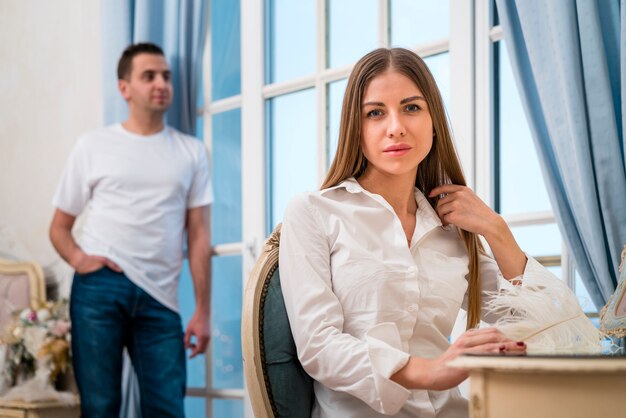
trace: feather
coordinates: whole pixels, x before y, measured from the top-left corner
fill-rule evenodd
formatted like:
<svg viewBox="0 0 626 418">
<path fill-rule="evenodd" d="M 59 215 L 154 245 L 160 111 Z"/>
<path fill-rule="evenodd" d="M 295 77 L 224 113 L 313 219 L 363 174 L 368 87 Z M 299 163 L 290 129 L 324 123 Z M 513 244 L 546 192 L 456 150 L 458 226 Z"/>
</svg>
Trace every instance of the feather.
<svg viewBox="0 0 626 418">
<path fill-rule="evenodd" d="M 499 317 L 494 326 L 513 341 L 526 341 L 528 354 L 598 354 L 602 352 L 603 335 L 583 312 L 574 293 L 559 278 L 544 276 L 523 278 L 518 286 L 502 278 L 500 280 L 500 292 L 488 292 L 486 304 L 487 313 Z"/>
</svg>

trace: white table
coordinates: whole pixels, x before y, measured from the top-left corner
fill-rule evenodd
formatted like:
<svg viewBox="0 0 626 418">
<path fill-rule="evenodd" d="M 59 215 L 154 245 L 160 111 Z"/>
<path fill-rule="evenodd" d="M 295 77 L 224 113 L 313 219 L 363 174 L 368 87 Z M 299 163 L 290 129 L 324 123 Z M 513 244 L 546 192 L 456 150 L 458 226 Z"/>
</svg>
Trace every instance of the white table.
<svg viewBox="0 0 626 418">
<path fill-rule="evenodd" d="M 626 357 L 565 357 L 461 356 L 448 363 L 451 366 L 467 369 L 470 375 L 470 418 L 587 418 L 604 417 L 611 418 L 626 417 Z"/>
</svg>

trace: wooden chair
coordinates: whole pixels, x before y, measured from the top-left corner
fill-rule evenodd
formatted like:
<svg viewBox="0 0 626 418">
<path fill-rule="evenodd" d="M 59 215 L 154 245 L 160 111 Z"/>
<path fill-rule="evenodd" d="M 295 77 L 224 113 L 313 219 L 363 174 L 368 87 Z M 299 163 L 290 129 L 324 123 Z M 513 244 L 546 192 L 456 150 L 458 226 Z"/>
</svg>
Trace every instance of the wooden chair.
<svg viewBox="0 0 626 418">
<path fill-rule="evenodd" d="M 38 309 L 44 305 L 46 300 L 45 283 L 44 275 L 40 265 L 34 262 L 0 260 L 0 336 L 11 319 L 13 312 L 26 308 Z"/>
<path fill-rule="evenodd" d="M 280 230 L 280 223 L 265 243 L 263 250 L 250 275 L 244 294 L 242 317 L 242 348 L 245 378 L 255 418 L 287 417 L 291 418 L 310 417 L 312 407 L 314 402 L 313 381 L 305 372 L 298 360 L 295 345 L 288 320 L 282 295 L 278 265 Z"/>
</svg>

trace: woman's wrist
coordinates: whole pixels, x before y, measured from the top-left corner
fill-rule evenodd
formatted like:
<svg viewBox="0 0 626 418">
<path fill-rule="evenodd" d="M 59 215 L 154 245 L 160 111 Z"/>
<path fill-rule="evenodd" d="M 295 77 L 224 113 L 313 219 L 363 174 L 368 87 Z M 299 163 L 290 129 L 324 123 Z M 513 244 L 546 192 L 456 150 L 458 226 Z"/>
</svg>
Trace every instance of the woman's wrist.
<svg viewBox="0 0 626 418">
<path fill-rule="evenodd" d="M 508 226 L 502 217 L 498 214 L 494 213 L 493 219 L 489 221 L 487 227 L 485 231 L 482 235 L 490 246 L 496 245 L 500 242 L 505 240 L 510 233 Z"/>
<path fill-rule="evenodd" d="M 483 235 L 489 246 L 503 276 L 508 280 L 520 276 L 523 272 L 526 266 L 527 258 L 525 254 L 518 245 L 512 232 L 504 220 L 500 215 L 496 215 L 498 220 L 491 222 L 492 227 L 488 234 Z"/>
<path fill-rule="evenodd" d="M 428 389 L 432 387 L 434 381 L 433 370 L 434 369 L 433 365 L 434 361 L 429 359 L 419 358 L 411 356 L 405 366 L 397 372 L 391 376 L 391 380 L 403 386 L 408 389 Z"/>
</svg>

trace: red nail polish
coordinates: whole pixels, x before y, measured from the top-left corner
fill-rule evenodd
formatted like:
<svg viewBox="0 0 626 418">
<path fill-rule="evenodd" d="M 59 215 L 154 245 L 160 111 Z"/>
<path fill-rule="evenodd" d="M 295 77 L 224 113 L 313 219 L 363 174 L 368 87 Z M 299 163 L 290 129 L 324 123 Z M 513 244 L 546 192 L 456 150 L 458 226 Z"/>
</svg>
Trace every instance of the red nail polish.
<svg viewBox="0 0 626 418">
<path fill-rule="evenodd" d="M 503 345 L 502 345 L 499 347 L 499 351 L 503 351 L 507 348 Z"/>
<path fill-rule="evenodd" d="M 522 347 L 526 345 L 523 341 L 519 341 L 515 344 L 518 344 L 516 345 Z"/>
</svg>

